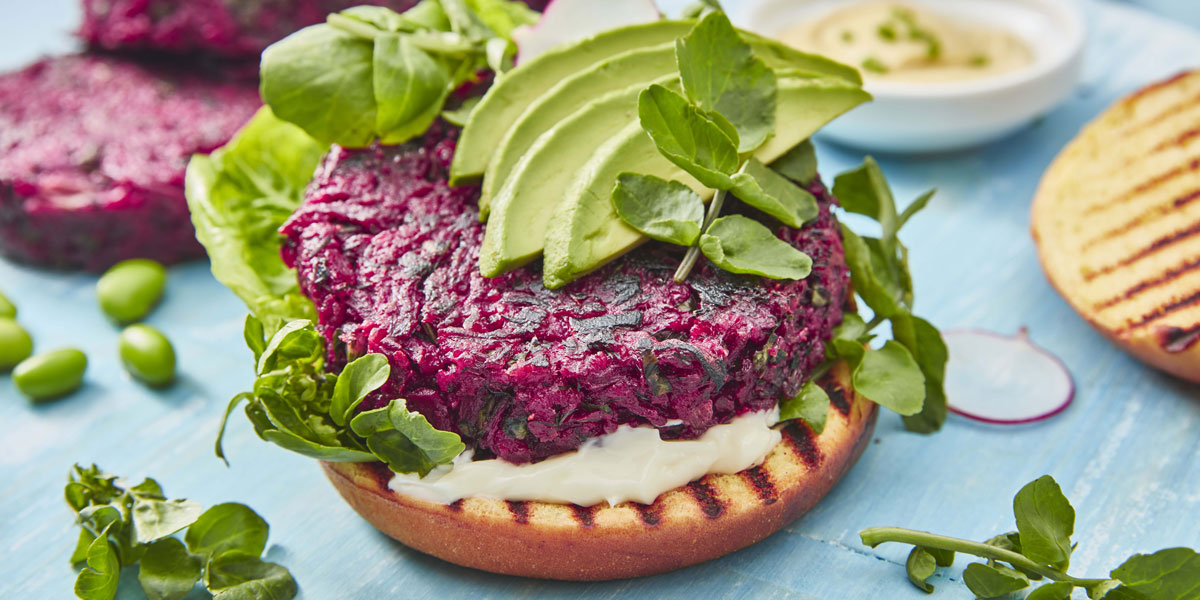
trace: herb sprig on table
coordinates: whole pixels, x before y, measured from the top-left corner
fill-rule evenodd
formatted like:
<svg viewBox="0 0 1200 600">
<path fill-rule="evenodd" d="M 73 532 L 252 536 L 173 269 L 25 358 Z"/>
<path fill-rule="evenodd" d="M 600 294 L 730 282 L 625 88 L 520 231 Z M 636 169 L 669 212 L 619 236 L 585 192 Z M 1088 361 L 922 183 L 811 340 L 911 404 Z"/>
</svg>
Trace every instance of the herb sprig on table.
<svg viewBox="0 0 1200 600">
<path fill-rule="evenodd" d="M 982 543 L 896 527 L 875 527 L 860 532 L 863 543 L 871 548 L 888 541 L 914 545 L 906 562 L 908 576 L 913 585 L 931 594 L 934 588 L 927 581 L 939 567 L 952 566 L 956 552 L 984 558 L 986 562 L 969 564 L 963 573 L 964 584 L 979 598 L 996 598 L 1030 587 L 1035 582 L 1047 581 L 1028 594 L 1028 600 L 1067 600 L 1075 588 L 1082 588 L 1093 600 L 1194 600 L 1200 597 L 1200 554 L 1189 548 L 1169 548 L 1148 555 L 1138 554 L 1128 559 L 1104 578 L 1079 578 L 1066 573 L 1075 546 L 1070 539 L 1075 527 L 1075 511 L 1053 478 L 1047 475 L 1025 485 L 1016 495 L 1013 502 L 1017 531 L 1001 534 Z"/>
<path fill-rule="evenodd" d="M 269 532 L 268 524 L 249 507 L 236 503 L 219 504 L 206 510 L 197 503 L 183 499 L 167 499 L 158 483 L 149 477 L 132 487 L 93 465 L 86 468 L 75 464 L 64 492 L 66 501 L 76 513 L 81 532 L 70 563 L 84 565 L 75 582 L 75 595 L 86 600 L 110 600 L 115 596 L 122 567 L 139 566 L 138 579 L 147 597 L 154 600 L 177 600 L 187 595 L 200 581 L 216 600 L 235 600 L 255 598 L 291 599 L 297 592 L 297 584 L 285 567 L 261 560 Z M 186 529 L 183 541 L 174 536 Z"/>
</svg>

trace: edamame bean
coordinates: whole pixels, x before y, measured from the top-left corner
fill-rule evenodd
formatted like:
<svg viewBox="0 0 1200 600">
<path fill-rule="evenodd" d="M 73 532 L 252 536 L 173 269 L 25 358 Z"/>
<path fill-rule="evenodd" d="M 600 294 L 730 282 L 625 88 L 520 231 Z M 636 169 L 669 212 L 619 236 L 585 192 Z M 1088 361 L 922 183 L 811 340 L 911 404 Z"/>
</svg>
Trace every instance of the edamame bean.
<svg viewBox="0 0 1200 600">
<path fill-rule="evenodd" d="M 0 291 L 0 318 L 16 319 L 17 314 L 17 307 Z"/>
<path fill-rule="evenodd" d="M 27 331 L 11 318 L 0 317 L 0 371 L 6 371 L 12 368 L 31 355 L 33 346 L 32 340 Z"/>
<path fill-rule="evenodd" d="M 146 259 L 131 259 L 116 264 L 100 277 L 96 285 L 97 296 L 102 310 L 113 320 L 119 323 L 130 323 L 141 319 L 147 315 L 161 299 L 165 285 L 166 273 L 165 268 L 160 263 Z"/>
<path fill-rule="evenodd" d="M 76 348 L 63 348 L 35 355 L 21 362 L 13 371 L 12 379 L 18 390 L 34 401 L 49 400 L 69 393 L 80 387 L 87 365 L 87 356 Z"/>
<path fill-rule="evenodd" d="M 120 357 L 127 371 L 136 378 L 152 386 L 161 386 L 170 383 L 175 377 L 176 358 L 174 350 L 169 340 L 158 330 L 148 325 L 138 324 L 125 328 L 120 335 L 118 344 Z"/>
</svg>

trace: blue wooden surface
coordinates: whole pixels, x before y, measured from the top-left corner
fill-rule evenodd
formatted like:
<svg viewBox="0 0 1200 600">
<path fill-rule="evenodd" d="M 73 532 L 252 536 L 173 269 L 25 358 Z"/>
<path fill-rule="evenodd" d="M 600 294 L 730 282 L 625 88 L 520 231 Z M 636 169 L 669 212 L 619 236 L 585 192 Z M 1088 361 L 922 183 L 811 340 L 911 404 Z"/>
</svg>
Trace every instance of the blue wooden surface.
<svg viewBox="0 0 1200 600">
<path fill-rule="evenodd" d="M 228 398 L 250 384 L 250 362 L 239 336 L 244 308 L 198 264 L 171 269 L 167 301 L 149 318 L 176 342 L 182 369 L 181 382 L 164 392 L 147 391 L 124 375 L 116 358 L 116 329 L 104 320 L 94 302 L 91 276 L 45 273 L 0 262 L 0 286 L 20 307 L 20 320 L 32 331 L 39 349 L 78 344 L 92 359 L 83 391 L 53 404 L 33 407 L 14 392 L 6 375 L 0 381 L 0 598 L 70 598 L 74 573 L 66 561 L 77 534 L 60 492 L 71 463 L 95 461 L 116 474 L 157 477 L 169 493 L 206 503 L 245 501 L 273 525 L 268 556 L 292 569 L 305 599 L 352 598 L 543 597 L 600 598 L 649 595 L 672 598 L 925 598 L 903 579 L 904 547 L 863 548 L 855 532 L 870 525 L 900 525 L 980 539 L 1011 529 L 1010 498 L 1022 484 L 1046 472 L 1056 476 L 1077 508 L 1078 549 L 1072 570 L 1098 577 L 1133 552 L 1200 543 L 1200 395 L 1197 388 L 1148 369 L 1111 347 L 1068 308 L 1043 279 L 1028 232 L 1028 204 L 1042 170 L 1079 127 L 1119 96 L 1160 77 L 1200 63 L 1200 34 L 1121 4 L 1100 3 L 1088 5 L 1092 37 L 1084 82 L 1072 99 L 1034 126 L 986 148 L 942 157 L 884 158 L 881 162 L 904 201 L 932 185 L 941 190 L 929 209 L 904 232 L 911 247 L 919 310 L 943 328 L 980 327 L 1009 332 L 1028 325 L 1033 339 L 1063 358 L 1079 386 L 1075 405 L 1049 422 L 1016 428 L 986 427 L 953 416 L 942 433 L 927 438 L 903 432 L 895 415 L 883 415 L 874 441 L 858 465 L 815 510 L 761 544 L 722 559 L 671 574 L 629 581 L 583 584 L 552 583 L 496 576 L 453 566 L 408 550 L 377 533 L 339 499 L 313 462 L 259 441 L 239 414 L 225 446 L 233 463 L 228 469 L 211 453 L 218 417 Z M 72 47 L 65 35 L 77 18 L 73 0 L 23 4 L 0 20 L 0 68 L 13 68 L 44 52 Z M 859 162 L 860 153 L 821 144 L 822 169 L 828 175 Z M 939 598 L 970 598 L 959 578 L 963 562 L 935 578 Z M 136 582 L 127 572 L 120 598 L 141 598 Z"/>
</svg>

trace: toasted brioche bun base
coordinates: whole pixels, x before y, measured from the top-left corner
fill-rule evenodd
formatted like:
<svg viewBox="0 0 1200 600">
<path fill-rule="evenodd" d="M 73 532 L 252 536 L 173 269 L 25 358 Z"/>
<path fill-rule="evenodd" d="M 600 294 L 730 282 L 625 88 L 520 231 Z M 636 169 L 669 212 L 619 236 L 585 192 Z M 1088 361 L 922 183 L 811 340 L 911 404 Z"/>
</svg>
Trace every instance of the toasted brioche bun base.
<svg viewBox="0 0 1200 600">
<path fill-rule="evenodd" d="M 600 580 L 635 577 L 665 572 L 716 558 L 760 541 L 806 512 L 821 499 L 856 461 L 870 441 L 877 414 L 876 405 L 852 393 L 846 366 L 840 363 L 823 384 L 834 400 L 824 432 L 817 436 L 800 421 L 787 425 L 782 439 L 761 465 L 732 475 L 710 475 L 660 495 L 651 506 L 629 503 L 586 507 L 530 501 L 522 502 L 472 497 L 446 506 L 401 495 L 387 488 L 392 474 L 382 463 L 322 463 L 325 473 L 344 499 L 366 520 L 386 534 L 412 548 L 457 564 L 502 574 L 561 580 Z"/>
<path fill-rule="evenodd" d="M 1033 235 L 1042 265 L 1052 285 L 1083 318 L 1111 342 L 1142 361 L 1181 378 L 1200 383 L 1200 239 L 1200 69 L 1156 83 L 1118 101 L 1086 126 L 1060 153 L 1042 177 L 1031 210 Z"/>
</svg>

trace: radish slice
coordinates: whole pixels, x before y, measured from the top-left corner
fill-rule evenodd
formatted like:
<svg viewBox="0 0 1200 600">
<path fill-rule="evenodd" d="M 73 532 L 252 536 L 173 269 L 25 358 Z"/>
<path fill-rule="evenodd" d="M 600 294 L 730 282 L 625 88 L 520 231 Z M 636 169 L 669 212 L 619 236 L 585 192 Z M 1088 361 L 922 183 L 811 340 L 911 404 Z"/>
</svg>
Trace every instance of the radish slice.
<svg viewBox="0 0 1200 600">
<path fill-rule="evenodd" d="M 663 18 L 652 0 L 550 0 L 536 26 L 520 26 L 511 33 L 518 47 L 517 63 L 529 60 L 558 45 L 582 39 L 600 32 L 624 26 L 656 21 Z"/>
<path fill-rule="evenodd" d="M 980 330 L 961 330 L 946 332 L 943 337 L 949 351 L 945 382 L 949 411 L 986 423 L 1011 425 L 1035 422 L 1054 416 L 1067 408 L 1073 399 L 1074 387 L 1070 373 L 1059 359 L 1030 341 L 1026 329 L 1022 328 L 1017 335 L 1011 337 Z"/>
</svg>

